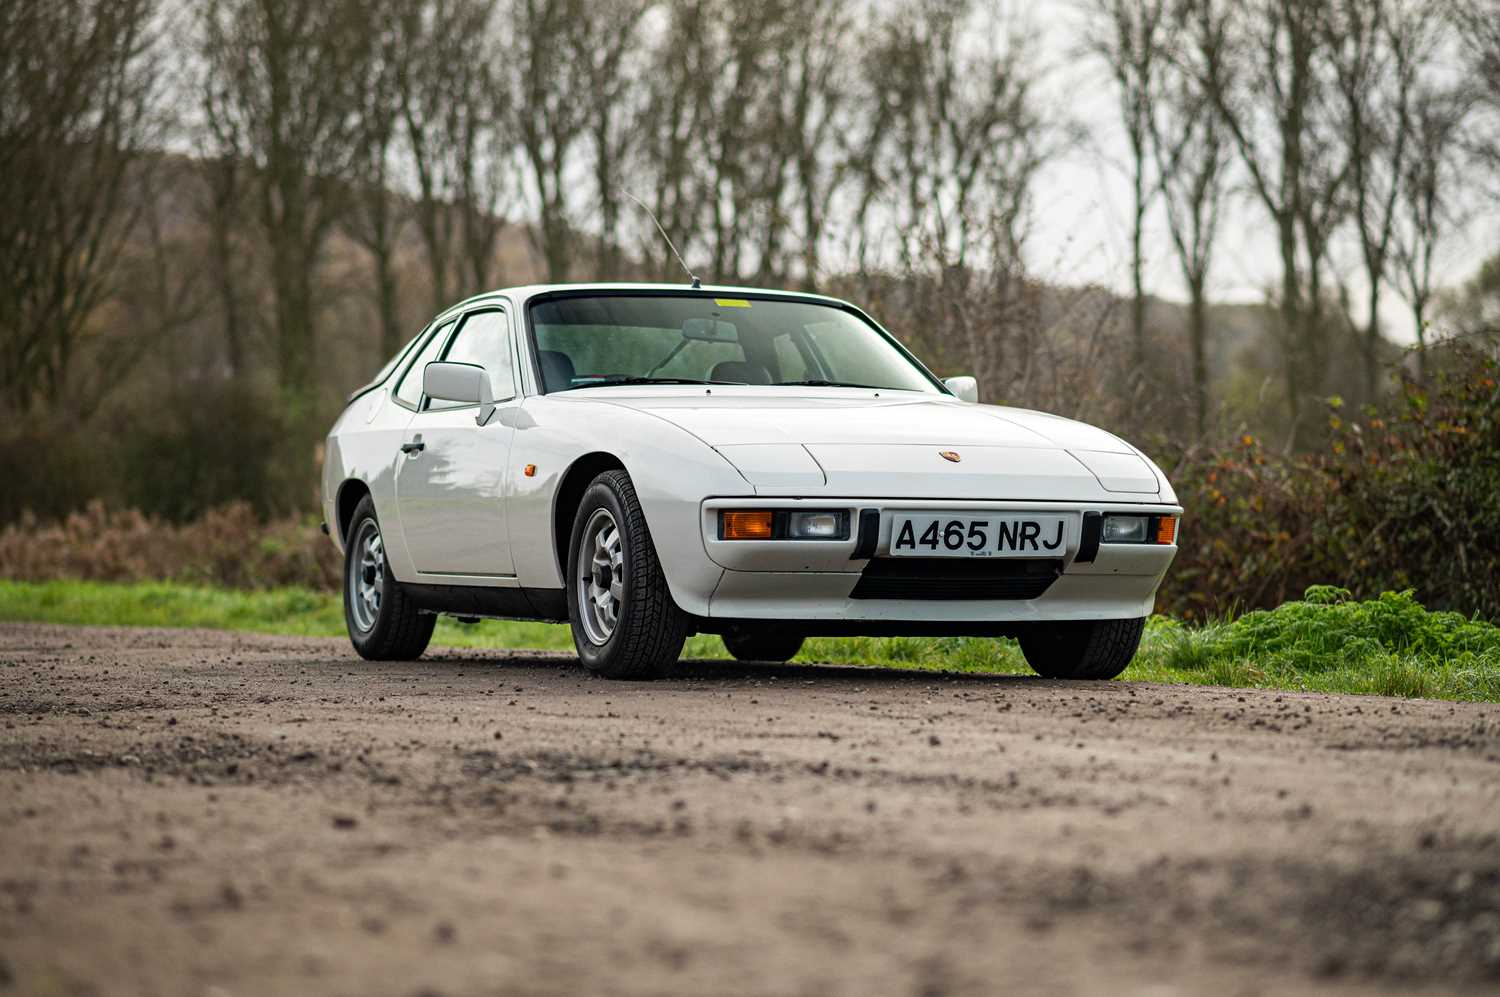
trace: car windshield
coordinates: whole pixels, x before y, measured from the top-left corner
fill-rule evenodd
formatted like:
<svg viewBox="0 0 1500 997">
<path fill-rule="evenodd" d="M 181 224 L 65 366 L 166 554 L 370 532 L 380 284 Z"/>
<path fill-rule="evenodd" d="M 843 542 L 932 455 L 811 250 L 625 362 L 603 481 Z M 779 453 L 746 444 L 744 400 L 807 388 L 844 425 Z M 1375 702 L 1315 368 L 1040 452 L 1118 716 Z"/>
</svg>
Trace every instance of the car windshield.
<svg viewBox="0 0 1500 997">
<path fill-rule="evenodd" d="M 877 329 L 850 311 L 816 302 L 704 296 L 598 295 L 551 299 L 534 304 L 530 313 L 546 392 L 625 384 L 662 383 L 842 386 L 940 393 L 932 380 Z"/>
</svg>

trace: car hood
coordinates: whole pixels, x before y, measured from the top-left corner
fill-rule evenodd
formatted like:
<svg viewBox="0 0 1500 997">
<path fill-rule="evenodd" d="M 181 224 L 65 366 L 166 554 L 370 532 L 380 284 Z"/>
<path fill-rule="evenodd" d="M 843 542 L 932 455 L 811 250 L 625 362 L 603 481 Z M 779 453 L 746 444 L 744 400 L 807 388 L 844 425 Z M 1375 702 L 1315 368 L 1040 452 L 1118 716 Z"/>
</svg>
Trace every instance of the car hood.
<svg viewBox="0 0 1500 997">
<path fill-rule="evenodd" d="M 1033 411 L 997 406 L 968 404 L 948 397 L 900 392 L 884 395 L 846 389 L 788 396 L 787 389 L 764 389 L 715 386 L 711 392 L 634 393 L 626 389 L 592 389 L 588 399 L 629 407 L 667 420 L 715 447 L 750 444 L 922 444 L 938 446 L 979 445 L 1075 449 L 1132 454 L 1131 448 L 1113 435 L 1082 423 Z"/>
<path fill-rule="evenodd" d="M 648 413 L 691 433 L 726 456 L 762 494 L 828 493 L 841 495 L 1046 500 L 1154 501 L 1161 487 L 1151 466 L 1118 437 L 1083 423 L 1029 410 L 966 403 L 944 396 L 824 389 L 788 396 L 787 390 L 716 386 L 707 392 L 703 388 L 662 390 L 590 389 L 590 398 Z M 941 456 L 943 450 L 959 455 L 957 463 Z"/>
</svg>

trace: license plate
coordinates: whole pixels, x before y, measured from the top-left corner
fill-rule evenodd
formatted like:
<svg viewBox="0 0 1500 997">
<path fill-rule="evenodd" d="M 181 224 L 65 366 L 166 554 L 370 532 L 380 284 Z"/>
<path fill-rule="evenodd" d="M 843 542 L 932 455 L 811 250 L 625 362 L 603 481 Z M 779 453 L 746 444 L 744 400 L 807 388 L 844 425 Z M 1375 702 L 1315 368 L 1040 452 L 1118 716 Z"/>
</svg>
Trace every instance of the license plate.
<svg viewBox="0 0 1500 997">
<path fill-rule="evenodd" d="M 1066 549 L 1072 516 L 1019 513 L 977 515 L 965 514 L 909 515 L 898 514 L 893 517 L 889 553 L 894 556 L 950 557 L 1062 557 Z"/>
</svg>

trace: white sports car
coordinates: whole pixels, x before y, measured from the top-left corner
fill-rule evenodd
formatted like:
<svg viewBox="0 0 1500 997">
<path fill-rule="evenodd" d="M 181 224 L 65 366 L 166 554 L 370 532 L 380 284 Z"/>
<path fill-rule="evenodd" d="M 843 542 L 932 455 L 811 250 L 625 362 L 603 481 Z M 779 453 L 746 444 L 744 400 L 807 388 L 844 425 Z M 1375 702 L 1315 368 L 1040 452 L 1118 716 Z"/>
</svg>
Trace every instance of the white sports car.
<svg viewBox="0 0 1500 997">
<path fill-rule="evenodd" d="M 569 621 L 582 664 L 604 677 L 649 677 L 669 669 L 692 632 L 717 633 L 737 659 L 785 661 L 812 635 L 1013 635 L 1036 672 L 1048 677 L 1107 678 L 1120 674 L 1135 653 L 1159 583 L 1172 560 L 1181 508 L 1161 471 L 1140 451 L 1101 429 L 1042 413 L 977 404 L 973 378 L 938 379 L 890 334 L 849 303 L 815 295 L 726 288 L 606 284 L 522 287 L 481 295 L 444 311 L 353 397 L 327 437 L 322 496 L 327 530 L 345 554 L 345 617 L 354 648 L 367 659 L 406 659 L 424 652 L 437 614 Z"/>
</svg>

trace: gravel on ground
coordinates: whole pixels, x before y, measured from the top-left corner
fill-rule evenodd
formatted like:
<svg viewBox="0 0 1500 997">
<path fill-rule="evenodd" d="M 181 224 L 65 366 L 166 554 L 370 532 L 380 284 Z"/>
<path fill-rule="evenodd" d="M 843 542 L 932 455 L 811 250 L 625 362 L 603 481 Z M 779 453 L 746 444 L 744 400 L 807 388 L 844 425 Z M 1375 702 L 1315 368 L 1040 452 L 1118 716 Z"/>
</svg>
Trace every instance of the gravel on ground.
<svg viewBox="0 0 1500 997">
<path fill-rule="evenodd" d="M 1484 705 L 1117 682 L 1089 683 L 852 668 L 693 663 L 672 680 L 621 684 L 590 678 L 570 655 L 434 649 L 416 663 L 364 663 L 342 641 L 210 632 L 0 625 L 0 993 L 213 995 L 723 994 L 864 995 L 1489 992 L 1500 985 L 1500 710 Z"/>
</svg>

